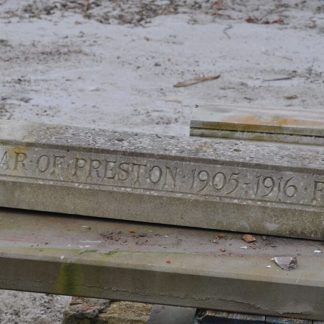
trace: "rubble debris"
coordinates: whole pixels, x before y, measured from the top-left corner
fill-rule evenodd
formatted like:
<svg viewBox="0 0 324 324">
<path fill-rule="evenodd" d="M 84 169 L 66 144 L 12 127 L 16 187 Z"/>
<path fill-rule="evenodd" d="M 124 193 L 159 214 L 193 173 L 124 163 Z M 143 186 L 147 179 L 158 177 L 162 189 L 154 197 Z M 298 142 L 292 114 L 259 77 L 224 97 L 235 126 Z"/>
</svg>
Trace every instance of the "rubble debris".
<svg viewBox="0 0 324 324">
<path fill-rule="evenodd" d="M 297 259 L 296 257 L 288 256 L 282 256 L 280 257 L 276 257 L 272 258 L 272 261 L 274 261 L 276 265 L 280 267 L 281 269 L 289 271 L 297 268 Z"/>
</svg>

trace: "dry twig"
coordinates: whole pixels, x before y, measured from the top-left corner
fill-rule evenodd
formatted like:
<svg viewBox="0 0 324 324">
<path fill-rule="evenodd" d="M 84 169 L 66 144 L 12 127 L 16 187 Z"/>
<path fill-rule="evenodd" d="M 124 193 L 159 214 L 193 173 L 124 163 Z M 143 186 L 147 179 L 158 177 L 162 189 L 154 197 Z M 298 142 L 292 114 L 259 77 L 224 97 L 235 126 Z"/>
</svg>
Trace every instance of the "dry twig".
<svg viewBox="0 0 324 324">
<path fill-rule="evenodd" d="M 208 81 L 215 80 L 219 79 L 221 75 L 219 74 L 220 75 L 212 76 L 206 76 L 196 77 L 190 80 L 185 81 L 176 83 L 174 86 L 175 88 L 186 87 L 194 85 L 200 83 Z"/>
</svg>

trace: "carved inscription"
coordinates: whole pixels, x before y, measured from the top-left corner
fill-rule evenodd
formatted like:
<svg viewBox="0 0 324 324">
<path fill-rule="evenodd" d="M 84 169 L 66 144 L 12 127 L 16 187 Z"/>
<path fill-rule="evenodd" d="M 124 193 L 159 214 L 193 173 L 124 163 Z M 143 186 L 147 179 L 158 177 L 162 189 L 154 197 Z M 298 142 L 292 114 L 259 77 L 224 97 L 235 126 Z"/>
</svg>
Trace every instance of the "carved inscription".
<svg viewBox="0 0 324 324">
<path fill-rule="evenodd" d="M 0 150 L 0 177 L 22 177 L 51 182 L 60 181 L 68 185 L 93 186 L 122 188 L 130 190 L 134 189 L 180 193 L 203 197 L 214 197 L 231 199 L 237 201 L 250 200 L 260 202 L 276 202 L 315 206 L 324 206 L 324 176 L 307 173 L 272 170 L 260 168 L 222 165 L 207 163 L 195 163 L 188 161 L 177 161 L 159 158 L 155 159 L 136 156 L 128 156 L 99 153 L 80 152 L 54 149 L 6 147 L 2 146 Z"/>
</svg>

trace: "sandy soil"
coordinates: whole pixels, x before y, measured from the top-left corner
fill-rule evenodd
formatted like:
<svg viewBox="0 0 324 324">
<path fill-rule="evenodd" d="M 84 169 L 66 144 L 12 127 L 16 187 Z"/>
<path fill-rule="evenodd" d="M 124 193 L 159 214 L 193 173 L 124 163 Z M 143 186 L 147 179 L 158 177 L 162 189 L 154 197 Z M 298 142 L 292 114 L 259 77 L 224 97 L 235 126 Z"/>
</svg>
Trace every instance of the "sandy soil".
<svg viewBox="0 0 324 324">
<path fill-rule="evenodd" d="M 93 0 L 88 3 L 84 0 L 0 0 L 0 119 L 28 120 L 90 126 L 103 128 L 182 135 L 188 135 L 191 112 L 199 105 L 218 103 L 282 107 L 288 110 L 292 107 L 303 110 L 323 107 L 324 97 L 323 85 L 324 79 L 324 0 L 305 1 L 297 0 L 154 0 Z M 0 323 L 59 323 L 68 298 L 42 295 L 3 292 L 0 297 Z M 176 83 L 200 76 L 214 76 L 220 74 L 219 79 L 183 88 L 173 87 Z"/>
</svg>

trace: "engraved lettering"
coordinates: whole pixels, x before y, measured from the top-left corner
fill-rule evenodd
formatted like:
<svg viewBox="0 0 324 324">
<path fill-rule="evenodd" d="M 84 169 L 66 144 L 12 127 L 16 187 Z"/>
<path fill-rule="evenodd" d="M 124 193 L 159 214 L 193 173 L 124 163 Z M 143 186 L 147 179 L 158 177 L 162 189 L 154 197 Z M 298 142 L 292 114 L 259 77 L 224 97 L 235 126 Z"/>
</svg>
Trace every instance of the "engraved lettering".
<svg viewBox="0 0 324 324">
<path fill-rule="evenodd" d="M 192 179 L 191 183 L 190 190 L 193 190 L 195 183 L 197 169 L 196 168 L 192 170 L 192 172 L 191 179 Z"/>
<path fill-rule="evenodd" d="M 305 205 L 315 204 L 324 207 L 324 176 L 298 171 L 274 170 L 262 168 L 252 168 L 237 165 L 217 164 L 183 160 L 182 161 L 137 155 L 121 156 L 117 157 L 112 153 L 78 151 L 74 150 L 48 149 L 30 147 L 26 153 L 17 146 L 13 147 L 9 146 L 2 146 L 0 154 L 0 165 L 1 175 L 20 177 L 34 177 L 43 181 L 62 180 L 73 185 L 73 177 L 77 177 L 78 182 L 82 182 L 92 186 L 98 184 L 102 186 L 107 185 L 107 191 L 110 186 L 133 189 L 140 189 L 170 192 L 200 196 L 207 196 L 211 199 L 217 198 L 235 199 L 235 204 L 239 201 L 258 201 L 261 205 L 265 202 L 274 202 L 282 204 L 287 204 L 291 203 Z"/>
<path fill-rule="evenodd" d="M 100 174 L 99 170 L 102 164 L 100 160 L 95 159 L 91 159 L 90 162 L 90 164 L 88 173 L 88 177 L 92 177 L 93 173 L 94 171 L 96 175 L 99 179 L 100 178 Z"/>
<path fill-rule="evenodd" d="M 272 193 L 275 186 L 275 182 L 273 178 L 269 176 L 263 178 L 262 183 L 263 187 L 266 189 L 265 192 L 262 196 L 262 197 L 266 197 L 270 195 Z"/>
<path fill-rule="evenodd" d="M 133 170 L 134 176 L 133 185 L 140 185 L 140 178 L 141 170 L 144 168 L 142 167 L 146 167 L 146 164 L 133 163 Z"/>
<path fill-rule="evenodd" d="M 161 180 L 162 174 L 162 169 L 158 166 L 153 166 L 149 171 L 148 173 L 150 182 L 154 183 L 152 184 L 156 184 Z"/>
<path fill-rule="evenodd" d="M 120 163 L 118 167 L 119 172 L 118 173 L 118 180 L 124 181 L 128 179 L 129 177 L 129 170 L 130 164 L 128 163 Z"/>
<path fill-rule="evenodd" d="M 50 165 L 50 160 L 49 156 L 45 155 L 41 155 L 37 160 L 37 169 L 42 173 L 46 172 L 48 169 Z"/>
<path fill-rule="evenodd" d="M 22 169 L 26 169 L 25 163 L 26 157 L 27 159 L 27 154 L 19 152 L 15 152 L 15 157 L 14 170 L 17 170 L 19 165 L 20 165 Z"/>
<path fill-rule="evenodd" d="M 208 185 L 210 180 L 210 176 L 208 172 L 209 171 L 203 170 L 202 170 L 198 172 L 197 176 L 198 180 L 202 183 L 202 187 L 196 192 L 202 192 Z"/>
<path fill-rule="evenodd" d="M 5 170 L 8 170 L 9 168 L 9 164 L 8 153 L 9 152 L 5 151 L 2 156 L 0 163 L 0 167 Z"/>
<path fill-rule="evenodd" d="M 228 184 L 229 183 L 233 183 L 233 187 L 230 191 L 226 192 L 226 194 L 230 194 L 236 191 L 239 186 L 239 182 L 238 177 L 240 174 L 241 173 L 232 173 L 229 178 Z"/>
<path fill-rule="evenodd" d="M 85 167 L 87 163 L 87 161 L 85 159 L 81 158 L 75 158 L 75 160 L 73 176 L 79 176 L 79 171 L 85 168 Z"/>
<path fill-rule="evenodd" d="M 319 201 L 321 196 L 322 196 L 322 192 L 324 191 L 324 182 L 322 181 L 316 181 L 315 179 L 314 183 L 314 187 L 313 200 L 314 202 Z"/>
<path fill-rule="evenodd" d="M 52 176 L 53 175 L 58 173 L 59 175 L 58 169 L 62 169 L 64 166 L 64 164 L 65 156 L 54 155 L 53 158 L 53 168 L 51 172 Z"/>
<path fill-rule="evenodd" d="M 212 184 L 215 190 L 218 191 L 222 190 L 225 187 L 226 183 L 226 175 L 222 172 L 217 172 L 214 176 L 212 182 Z"/>
<path fill-rule="evenodd" d="M 285 182 L 284 186 L 283 191 L 287 197 L 291 198 L 295 196 L 298 190 L 296 185 L 291 184 L 291 180 L 293 180 L 293 177 L 291 177 Z"/>
<path fill-rule="evenodd" d="M 164 183 L 163 188 L 165 188 L 169 187 L 169 184 L 171 181 L 171 185 L 170 187 L 174 188 L 176 187 L 176 183 L 177 177 L 178 168 L 176 166 L 173 170 L 168 166 L 166 166 L 166 170 Z M 169 181 L 170 178 L 170 182 Z"/>
<path fill-rule="evenodd" d="M 255 196 L 257 196 L 259 192 L 260 186 L 261 175 L 257 175 L 259 176 L 256 176 L 257 182 L 255 192 Z"/>
<path fill-rule="evenodd" d="M 110 161 L 106 160 L 105 163 L 105 171 L 104 178 L 110 179 L 114 179 L 116 175 L 115 164 L 116 166 L 116 161 Z"/>
</svg>

